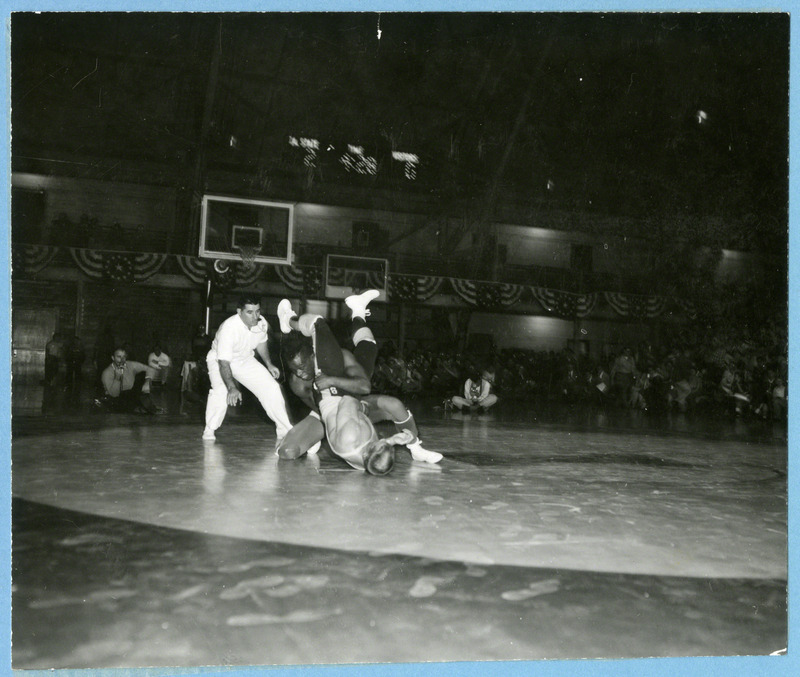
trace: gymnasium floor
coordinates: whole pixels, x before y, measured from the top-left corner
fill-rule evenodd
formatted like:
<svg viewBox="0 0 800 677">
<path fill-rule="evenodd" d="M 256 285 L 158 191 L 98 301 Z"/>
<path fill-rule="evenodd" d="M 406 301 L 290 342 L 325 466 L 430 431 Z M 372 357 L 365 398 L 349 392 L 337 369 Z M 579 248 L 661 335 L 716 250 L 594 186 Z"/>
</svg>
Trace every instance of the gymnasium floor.
<svg viewBox="0 0 800 677">
<path fill-rule="evenodd" d="M 696 420 L 679 415 L 657 418 L 633 412 L 540 411 L 508 406 L 489 415 L 455 416 L 419 402 L 414 408 L 427 446 L 446 454 L 439 467 L 416 463 L 402 450 L 394 473 L 384 479 L 362 475 L 325 453 L 291 463 L 274 456 L 274 428 L 253 413 L 231 414 L 212 443 L 202 443 L 199 415 L 145 417 L 66 412 L 14 417 L 12 452 L 12 659 L 14 668 L 84 668 L 223 665 L 297 665 L 336 663 L 685 656 L 766 655 L 787 647 L 787 426 L 737 420 Z"/>
</svg>

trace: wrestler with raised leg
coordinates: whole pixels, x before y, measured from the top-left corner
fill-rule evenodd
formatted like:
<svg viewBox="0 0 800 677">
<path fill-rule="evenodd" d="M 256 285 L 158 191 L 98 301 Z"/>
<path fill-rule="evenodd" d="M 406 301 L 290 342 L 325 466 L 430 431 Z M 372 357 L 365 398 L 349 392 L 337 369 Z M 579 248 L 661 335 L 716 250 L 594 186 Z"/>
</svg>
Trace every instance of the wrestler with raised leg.
<svg viewBox="0 0 800 677">
<path fill-rule="evenodd" d="M 283 458 L 294 459 L 306 453 L 315 454 L 326 431 L 315 408 L 313 391 L 333 387 L 342 395 L 356 396 L 360 403 L 361 411 L 371 422 L 392 421 L 401 437 L 395 435 L 392 439 L 395 444 L 406 444 L 415 460 L 436 463 L 442 459 L 442 454 L 424 449 L 412 414 L 399 399 L 386 395 L 370 394 L 370 380 L 377 352 L 374 337 L 364 321 L 369 312 L 366 305 L 379 294 L 372 290 L 346 298 L 345 302 L 353 314 L 352 332 L 355 348 L 352 352 L 339 348 L 339 357 L 325 369 L 315 358 L 315 349 L 308 341 L 285 339 L 282 351 L 289 375 L 289 385 L 293 392 L 312 409 L 311 413 L 292 428 L 278 448 L 278 454 Z M 297 319 L 287 299 L 279 305 L 278 314 L 284 333 L 295 327 L 303 330 L 303 322 L 313 322 L 317 328 L 316 319 Z M 327 327 L 313 338 L 318 347 L 321 339 L 326 342 L 330 331 Z M 319 369 L 324 374 L 314 376 Z"/>
</svg>

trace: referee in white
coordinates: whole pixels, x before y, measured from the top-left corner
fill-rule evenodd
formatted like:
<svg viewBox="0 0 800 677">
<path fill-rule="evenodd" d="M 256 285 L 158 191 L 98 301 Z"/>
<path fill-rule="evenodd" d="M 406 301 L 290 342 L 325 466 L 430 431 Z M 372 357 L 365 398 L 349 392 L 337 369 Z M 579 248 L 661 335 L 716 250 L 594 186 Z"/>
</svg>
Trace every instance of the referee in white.
<svg viewBox="0 0 800 677">
<path fill-rule="evenodd" d="M 203 440 L 214 440 L 216 431 L 224 420 L 228 406 L 237 406 L 242 399 L 239 383 L 255 394 L 268 416 L 275 422 L 278 442 L 283 438 L 291 427 L 282 391 L 276 380 L 280 375 L 280 370 L 271 362 L 267 346 L 269 326 L 260 311 L 260 299 L 244 293 L 239 299 L 237 313 L 223 322 L 218 329 L 207 357 L 207 361 L 211 387 L 208 396 L 205 418 L 205 429 L 202 436 Z M 263 361 L 263 366 L 255 357 L 254 351 L 258 352 Z"/>
</svg>

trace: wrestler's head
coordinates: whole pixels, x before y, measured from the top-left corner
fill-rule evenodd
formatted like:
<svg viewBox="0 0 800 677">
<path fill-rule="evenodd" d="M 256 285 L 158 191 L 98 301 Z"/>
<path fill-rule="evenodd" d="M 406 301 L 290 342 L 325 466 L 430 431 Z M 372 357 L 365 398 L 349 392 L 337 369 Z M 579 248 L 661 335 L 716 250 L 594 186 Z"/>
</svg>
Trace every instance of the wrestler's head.
<svg viewBox="0 0 800 677">
<path fill-rule="evenodd" d="M 315 374 L 313 347 L 309 339 L 296 332 L 282 338 L 281 354 L 287 369 L 303 380 L 312 380 Z"/>
<path fill-rule="evenodd" d="M 336 429 L 334 437 L 331 441 L 334 452 L 354 467 L 363 468 L 366 472 L 376 475 L 384 475 L 392 470 L 394 463 L 394 446 L 391 441 L 379 438 L 374 426 L 363 410 L 359 409 L 354 415 Z"/>
<path fill-rule="evenodd" d="M 394 468 L 395 456 L 394 445 L 390 444 L 386 439 L 378 439 L 374 440 L 363 452 L 364 465 L 365 471 L 371 474 L 380 476 L 388 474 Z"/>
</svg>

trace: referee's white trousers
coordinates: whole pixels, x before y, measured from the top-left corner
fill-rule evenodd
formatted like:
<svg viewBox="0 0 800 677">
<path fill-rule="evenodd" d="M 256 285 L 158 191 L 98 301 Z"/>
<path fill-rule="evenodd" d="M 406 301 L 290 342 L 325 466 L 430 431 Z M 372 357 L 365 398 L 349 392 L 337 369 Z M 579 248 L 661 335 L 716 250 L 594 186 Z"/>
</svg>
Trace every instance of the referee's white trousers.
<svg viewBox="0 0 800 677">
<path fill-rule="evenodd" d="M 277 437 L 282 439 L 292 426 L 289 419 L 282 390 L 277 382 L 262 363 L 253 356 L 245 360 L 230 363 L 233 377 L 256 396 L 266 413 L 275 424 Z M 216 359 L 207 359 L 211 387 L 209 391 L 205 417 L 206 427 L 213 431 L 220 427 L 226 415 L 228 390 L 220 374 L 218 362 Z"/>
</svg>

